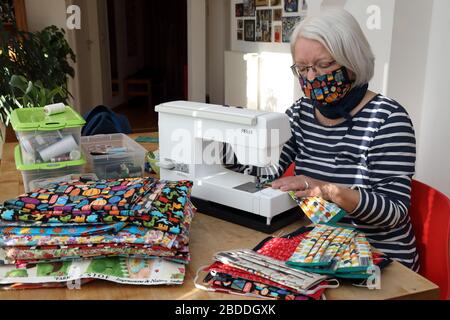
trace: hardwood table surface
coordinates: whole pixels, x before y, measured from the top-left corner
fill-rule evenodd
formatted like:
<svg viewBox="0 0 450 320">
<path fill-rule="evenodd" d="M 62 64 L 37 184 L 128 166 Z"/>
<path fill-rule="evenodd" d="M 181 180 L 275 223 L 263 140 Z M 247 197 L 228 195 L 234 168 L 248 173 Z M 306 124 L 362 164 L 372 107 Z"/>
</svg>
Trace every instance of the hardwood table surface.
<svg viewBox="0 0 450 320">
<path fill-rule="evenodd" d="M 192 221 L 190 247 L 192 260 L 187 266 L 184 284 L 180 286 L 147 286 L 125 285 L 98 280 L 81 286 L 81 290 L 60 288 L 6 291 L 0 291 L 0 299 L 115 299 L 119 300 L 136 299 L 185 300 L 194 299 L 199 300 L 203 299 L 224 300 L 249 299 L 245 297 L 204 291 L 194 287 L 194 279 L 199 268 L 210 264 L 214 253 L 224 250 L 244 248 L 252 248 L 269 235 L 224 221 L 198 212 Z M 327 289 L 325 293 L 327 299 L 344 300 L 409 299 L 439 299 L 439 289 L 436 285 L 397 262 L 393 262 L 381 272 L 381 289 L 370 290 L 366 288 L 356 287 L 346 283 L 335 289 Z M 3 153 L 3 157 L 0 167 L 0 202 L 16 197 L 23 192 L 23 186 L 21 174 L 15 169 L 14 154 L 14 143 L 5 143 Z M 274 233 L 276 235 L 287 234 L 306 224 L 306 220 L 299 221 Z M 158 143 L 141 143 L 144 147 L 151 151 L 158 149 Z M 133 138 L 140 136 L 150 136 L 157 137 L 157 133 L 143 133 L 129 135 Z"/>
</svg>

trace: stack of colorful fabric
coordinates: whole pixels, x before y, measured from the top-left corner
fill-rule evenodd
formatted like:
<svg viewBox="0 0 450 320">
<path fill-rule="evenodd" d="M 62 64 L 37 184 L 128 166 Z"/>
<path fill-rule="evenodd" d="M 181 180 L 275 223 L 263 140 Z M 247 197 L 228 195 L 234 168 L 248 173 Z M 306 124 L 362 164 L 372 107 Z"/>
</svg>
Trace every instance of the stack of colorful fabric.
<svg viewBox="0 0 450 320">
<path fill-rule="evenodd" d="M 386 256 L 372 251 L 369 243 L 363 234 L 353 229 L 334 226 L 347 213 L 335 204 L 318 197 L 297 198 L 292 191 L 290 194 L 308 218 L 314 223 L 317 227 L 302 228 L 290 235 L 280 238 L 269 238 L 265 240 L 255 248 L 253 253 L 244 250 L 240 250 L 216 254 L 214 263 L 204 270 L 207 274 L 203 281 L 208 287 L 197 284 L 198 288 L 233 294 L 248 295 L 276 299 L 288 300 L 299 299 L 320 299 L 326 288 L 336 288 L 337 279 L 357 279 L 359 285 L 364 284 L 367 279 L 376 272 L 375 266 L 381 269 L 392 261 Z"/>
<path fill-rule="evenodd" d="M 297 232 L 284 237 L 275 237 L 267 238 L 253 249 L 254 253 L 259 255 L 260 262 L 256 262 L 254 259 L 250 258 L 251 266 L 237 263 L 231 258 L 227 259 L 219 258 L 223 253 L 216 254 L 214 263 L 202 271 L 208 272 L 202 281 L 205 286 L 197 284 L 198 289 L 210 290 L 225 293 L 255 297 L 282 300 L 317 300 L 321 298 L 326 288 L 336 286 L 328 281 L 326 276 L 321 276 L 316 274 L 308 273 L 301 275 L 296 274 L 296 270 L 285 265 L 285 261 L 292 255 L 298 245 L 305 237 L 306 228 Z M 296 277 L 296 284 L 290 283 L 283 280 L 288 278 L 290 274 Z M 284 266 L 280 268 L 280 264 Z"/>
<path fill-rule="evenodd" d="M 228 252 L 221 252 L 215 255 L 215 262 L 202 271 L 207 272 L 202 284 L 195 284 L 198 288 L 210 291 L 270 299 L 285 300 L 317 300 L 322 298 L 327 288 L 337 288 L 339 284 L 336 279 L 336 275 L 326 274 L 321 275 L 308 269 L 303 269 L 305 274 L 297 274 L 296 269 L 287 263 L 292 257 L 302 242 L 310 238 L 309 234 L 313 231 L 313 227 L 303 227 L 291 234 L 281 237 L 269 237 L 256 246 L 253 251 L 258 257 L 252 257 L 245 254 L 236 260 L 234 254 L 241 252 L 248 252 L 248 250 L 236 250 Z M 392 261 L 384 255 L 377 253 L 372 254 L 372 263 L 382 269 Z M 297 282 L 289 281 L 293 275 L 297 278 Z M 360 285 L 360 280 L 351 280 Z M 246 263 L 239 262 L 243 259 L 247 259 Z"/>
<path fill-rule="evenodd" d="M 130 178 L 126 179 L 90 181 L 74 181 L 51 184 L 43 188 L 5 202 L 0 209 L 0 265 L 0 284 L 23 283 L 51 283 L 63 281 L 97 278 L 123 283 L 138 284 L 180 284 L 184 281 L 185 266 L 189 261 L 189 228 L 196 209 L 190 201 L 191 181 L 165 181 L 148 178 Z"/>
<path fill-rule="evenodd" d="M 374 258 L 369 243 L 363 234 L 359 233 L 353 229 L 328 226 L 324 225 L 318 225 L 301 241 L 290 258 L 288 259 L 287 264 L 300 270 L 322 274 L 331 275 L 338 278 L 344 278 L 367 279 L 371 275 L 370 268 L 374 268 Z"/>
</svg>

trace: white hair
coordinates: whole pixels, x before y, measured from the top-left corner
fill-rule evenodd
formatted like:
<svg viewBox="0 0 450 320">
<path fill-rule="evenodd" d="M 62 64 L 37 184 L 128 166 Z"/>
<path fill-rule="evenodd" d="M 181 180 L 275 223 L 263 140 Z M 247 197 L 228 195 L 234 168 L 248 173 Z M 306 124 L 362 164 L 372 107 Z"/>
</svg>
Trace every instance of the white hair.
<svg viewBox="0 0 450 320">
<path fill-rule="evenodd" d="M 292 56 L 294 57 L 295 45 L 299 38 L 304 38 L 320 42 L 331 54 L 338 64 L 344 66 L 356 75 L 355 86 L 360 86 L 366 84 L 374 77 L 375 58 L 372 49 L 359 24 L 355 18 L 347 11 L 343 9 L 326 9 L 317 16 L 312 16 L 308 17 L 297 25 L 291 35 L 290 39 Z"/>
</svg>

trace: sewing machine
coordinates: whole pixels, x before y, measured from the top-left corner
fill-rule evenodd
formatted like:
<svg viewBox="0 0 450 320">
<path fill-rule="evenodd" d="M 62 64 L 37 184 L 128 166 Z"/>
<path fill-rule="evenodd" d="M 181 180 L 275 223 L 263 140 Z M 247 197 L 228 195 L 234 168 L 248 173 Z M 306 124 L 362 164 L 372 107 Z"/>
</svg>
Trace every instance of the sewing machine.
<svg viewBox="0 0 450 320">
<path fill-rule="evenodd" d="M 160 178 L 168 180 L 191 180 L 195 182 L 192 191 L 193 202 L 201 212 L 209 214 L 265 232 L 269 233 L 299 218 L 300 212 L 296 204 L 287 193 L 261 186 L 259 177 L 226 169 L 223 163 L 223 149 L 224 143 L 230 144 L 240 164 L 259 167 L 269 167 L 278 163 L 282 147 L 291 136 L 289 120 L 286 114 L 256 111 L 240 108 L 182 101 L 162 103 L 154 108 L 159 114 Z"/>
</svg>

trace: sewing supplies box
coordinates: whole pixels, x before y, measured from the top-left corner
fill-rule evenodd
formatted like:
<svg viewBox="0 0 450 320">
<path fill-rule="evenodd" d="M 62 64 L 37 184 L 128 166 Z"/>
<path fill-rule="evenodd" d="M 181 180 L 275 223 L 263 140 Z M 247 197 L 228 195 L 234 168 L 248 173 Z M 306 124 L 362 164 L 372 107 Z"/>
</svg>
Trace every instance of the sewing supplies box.
<svg viewBox="0 0 450 320">
<path fill-rule="evenodd" d="M 86 156 L 88 164 L 86 169 L 90 172 L 94 172 L 100 179 L 113 179 L 133 177 L 139 177 L 143 176 L 145 167 L 145 159 L 147 150 L 126 135 L 120 134 L 113 134 L 89 136 L 85 136 L 81 138 L 82 151 Z"/>
<path fill-rule="evenodd" d="M 81 131 L 86 121 L 78 113 L 68 106 L 64 106 L 58 113 L 49 115 L 45 114 L 45 108 L 23 108 L 14 110 L 11 114 L 11 123 L 20 145 L 22 157 L 20 161 L 25 165 L 39 164 L 43 163 L 56 162 L 76 161 L 82 159 L 80 142 L 81 140 Z"/>
<path fill-rule="evenodd" d="M 81 159 L 70 161 L 52 162 L 48 163 L 32 164 L 24 164 L 22 160 L 21 148 L 17 145 L 15 149 L 15 156 L 16 168 L 21 172 L 23 180 L 24 188 L 27 193 L 33 190 L 32 183 L 33 181 L 43 179 L 49 179 L 74 174 L 82 174 L 86 161 L 82 154 Z"/>
<path fill-rule="evenodd" d="M 30 190 L 40 189 L 45 188 L 50 184 L 55 183 L 68 182 L 73 180 L 77 180 L 92 181 L 99 180 L 97 176 L 95 174 L 91 173 L 79 173 L 75 174 L 70 174 L 56 177 L 52 178 L 40 178 L 30 181 L 29 184 Z"/>
</svg>

